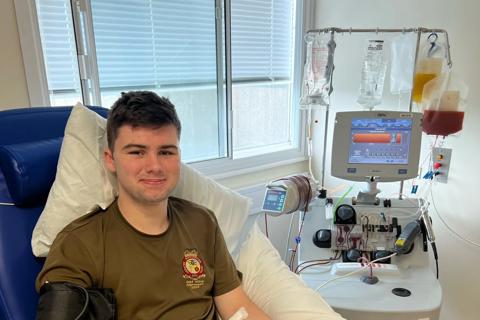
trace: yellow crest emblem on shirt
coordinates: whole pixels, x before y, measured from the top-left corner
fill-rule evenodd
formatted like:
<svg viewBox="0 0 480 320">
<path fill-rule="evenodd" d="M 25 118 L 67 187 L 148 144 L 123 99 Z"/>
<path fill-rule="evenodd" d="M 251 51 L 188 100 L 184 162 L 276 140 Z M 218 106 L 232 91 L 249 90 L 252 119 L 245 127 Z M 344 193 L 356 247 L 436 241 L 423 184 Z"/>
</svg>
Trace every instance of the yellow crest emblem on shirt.
<svg viewBox="0 0 480 320">
<path fill-rule="evenodd" d="M 204 280 L 202 279 L 206 277 L 203 259 L 201 259 L 198 255 L 197 249 L 184 249 L 184 256 L 182 260 L 183 278 L 186 279 L 186 286 L 192 289 L 198 289 L 204 284 Z"/>
</svg>

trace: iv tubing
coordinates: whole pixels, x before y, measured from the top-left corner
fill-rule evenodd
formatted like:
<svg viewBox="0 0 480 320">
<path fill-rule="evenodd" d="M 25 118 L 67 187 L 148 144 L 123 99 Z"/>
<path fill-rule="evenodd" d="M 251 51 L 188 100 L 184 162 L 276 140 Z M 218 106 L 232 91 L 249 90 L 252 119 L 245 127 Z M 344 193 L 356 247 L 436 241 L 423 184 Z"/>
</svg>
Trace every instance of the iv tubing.
<svg viewBox="0 0 480 320">
<path fill-rule="evenodd" d="M 331 279 L 318 286 L 314 291 L 316 292 L 323 287 L 328 284 L 334 281 L 351 276 L 352 275 L 358 273 L 362 271 L 367 267 L 370 267 L 372 264 L 382 260 L 385 260 L 397 255 L 397 253 L 396 252 L 392 254 L 385 257 L 380 258 L 372 261 L 367 264 L 366 264 L 359 269 L 346 274 L 345 275 L 334 278 Z"/>
</svg>

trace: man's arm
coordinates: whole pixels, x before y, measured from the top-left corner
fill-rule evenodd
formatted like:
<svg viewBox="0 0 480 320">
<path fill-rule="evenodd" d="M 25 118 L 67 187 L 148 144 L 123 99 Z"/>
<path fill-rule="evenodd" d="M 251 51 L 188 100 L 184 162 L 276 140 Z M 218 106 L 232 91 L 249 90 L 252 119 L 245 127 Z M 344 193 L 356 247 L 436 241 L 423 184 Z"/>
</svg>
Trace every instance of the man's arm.
<svg viewBox="0 0 480 320">
<path fill-rule="evenodd" d="M 85 288 L 94 286 L 94 279 L 98 273 L 96 270 L 95 263 L 91 258 L 90 253 L 80 240 L 76 236 L 71 233 L 65 232 L 61 232 L 57 237 L 52 245 L 43 267 L 36 280 L 36 288 L 38 293 L 45 282 L 67 282 L 75 284 Z"/>
<path fill-rule="evenodd" d="M 224 294 L 214 297 L 214 301 L 218 312 L 223 320 L 228 320 L 232 316 L 242 307 L 244 307 L 248 314 L 248 319 L 255 320 L 269 320 L 270 318 L 257 306 L 253 303 L 242 288 L 243 287 L 239 286 L 238 287 Z"/>
</svg>

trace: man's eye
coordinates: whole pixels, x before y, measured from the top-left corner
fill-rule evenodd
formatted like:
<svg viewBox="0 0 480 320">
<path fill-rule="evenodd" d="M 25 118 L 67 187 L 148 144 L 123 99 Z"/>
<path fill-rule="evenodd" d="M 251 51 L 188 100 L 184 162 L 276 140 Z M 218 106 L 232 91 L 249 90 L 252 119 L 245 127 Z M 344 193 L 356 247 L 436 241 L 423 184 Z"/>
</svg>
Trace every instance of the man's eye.
<svg viewBox="0 0 480 320">
<path fill-rule="evenodd" d="M 161 155 L 172 155 L 175 154 L 171 151 L 165 150 L 163 150 L 158 153 Z"/>
<path fill-rule="evenodd" d="M 144 151 L 138 150 L 132 150 L 134 151 L 129 151 L 128 154 L 135 155 L 143 155 L 144 153 Z"/>
</svg>

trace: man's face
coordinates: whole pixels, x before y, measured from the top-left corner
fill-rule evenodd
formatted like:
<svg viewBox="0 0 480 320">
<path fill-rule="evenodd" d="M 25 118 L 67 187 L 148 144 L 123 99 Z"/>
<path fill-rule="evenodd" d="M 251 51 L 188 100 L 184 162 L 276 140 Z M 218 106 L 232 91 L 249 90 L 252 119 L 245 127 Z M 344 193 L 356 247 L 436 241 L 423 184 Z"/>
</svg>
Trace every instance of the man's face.
<svg viewBox="0 0 480 320">
<path fill-rule="evenodd" d="M 157 128 L 143 127 L 133 127 L 128 124 L 118 128 L 117 137 L 114 143 L 114 151 L 109 150 L 105 151 L 105 162 L 107 167 L 111 172 L 116 173 L 119 190 L 119 196 L 123 200 L 139 204 L 154 205 L 166 200 L 178 182 L 180 170 L 180 153 L 177 129 L 172 125 L 168 125 Z"/>
</svg>

